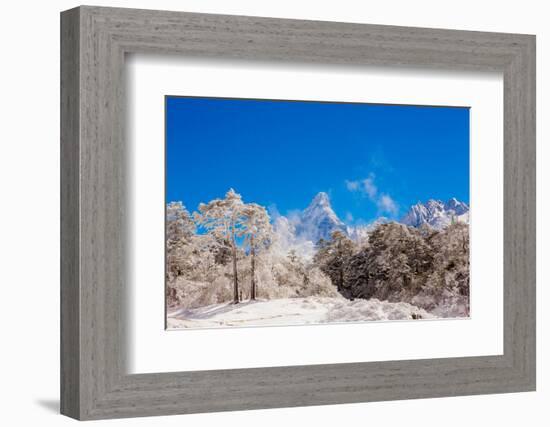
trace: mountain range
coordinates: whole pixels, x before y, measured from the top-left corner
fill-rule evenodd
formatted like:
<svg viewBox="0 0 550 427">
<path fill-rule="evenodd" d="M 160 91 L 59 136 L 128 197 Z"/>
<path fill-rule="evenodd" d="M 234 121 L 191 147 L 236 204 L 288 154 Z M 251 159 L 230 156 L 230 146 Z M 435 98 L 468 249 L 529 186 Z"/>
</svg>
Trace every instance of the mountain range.
<svg viewBox="0 0 550 427">
<path fill-rule="evenodd" d="M 369 231 L 381 223 L 389 222 L 389 218 L 381 217 L 367 225 L 354 226 L 346 225 L 337 215 L 332 208 L 328 194 L 320 191 L 313 199 L 306 209 L 290 217 L 278 216 L 274 222 L 274 227 L 282 246 L 286 248 L 293 248 L 302 253 L 308 253 L 314 251 L 314 245 L 321 239 L 328 240 L 334 231 L 341 231 L 353 240 L 360 241 L 366 238 Z M 424 203 L 419 202 L 411 207 L 402 219 L 398 221 L 406 225 L 414 227 L 428 226 L 439 231 L 455 221 L 469 223 L 469 206 L 453 197 L 447 202 L 431 199 Z"/>
<path fill-rule="evenodd" d="M 431 199 L 424 203 L 419 202 L 411 207 L 407 213 L 400 222 L 406 225 L 414 227 L 419 227 L 426 225 L 438 230 L 444 228 L 453 222 L 462 222 L 469 223 L 469 207 L 466 203 L 459 201 L 455 198 L 452 198 L 445 203 L 439 200 L 435 200 Z"/>
</svg>

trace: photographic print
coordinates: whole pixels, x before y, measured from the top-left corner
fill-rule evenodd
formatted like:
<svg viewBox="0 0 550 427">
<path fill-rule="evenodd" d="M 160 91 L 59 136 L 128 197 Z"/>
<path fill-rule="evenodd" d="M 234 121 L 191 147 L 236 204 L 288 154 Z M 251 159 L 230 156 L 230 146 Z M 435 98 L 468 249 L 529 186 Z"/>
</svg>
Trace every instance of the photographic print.
<svg viewBox="0 0 550 427">
<path fill-rule="evenodd" d="M 468 107 L 382 104 L 281 100 L 165 96 L 165 204 L 165 288 L 167 329 L 238 327 L 453 318 L 470 317 L 469 184 L 470 111 Z"/>
</svg>

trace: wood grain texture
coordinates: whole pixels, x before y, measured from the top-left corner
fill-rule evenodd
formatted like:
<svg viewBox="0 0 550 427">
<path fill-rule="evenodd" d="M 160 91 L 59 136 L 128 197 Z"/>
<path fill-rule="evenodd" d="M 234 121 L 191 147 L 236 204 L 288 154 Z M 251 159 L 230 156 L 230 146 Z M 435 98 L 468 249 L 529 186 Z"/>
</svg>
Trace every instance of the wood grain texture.
<svg viewBox="0 0 550 427">
<path fill-rule="evenodd" d="M 78 419 L 94 419 L 251 409 L 535 390 L 535 36 L 461 31 L 155 11 L 89 7 L 85 6 L 62 13 L 62 149 L 62 370 L 61 387 L 62 413 Z M 125 296 L 131 275 L 126 256 L 131 240 L 125 218 L 127 202 L 127 144 L 124 136 L 125 106 L 124 56 L 128 53 L 174 54 L 186 56 L 344 65 L 348 67 L 379 65 L 448 69 L 501 71 L 504 75 L 504 262 L 504 355 L 496 356 L 402 361 L 129 375 L 126 370 Z"/>
<path fill-rule="evenodd" d="M 79 10 L 65 12 L 61 21 L 61 109 L 60 113 L 61 121 L 60 136 L 61 134 L 60 163 L 62 167 L 60 180 L 61 190 L 61 263 L 61 296 L 60 300 L 61 314 L 61 368 L 60 372 L 61 398 L 61 412 L 73 417 L 78 417 L 80 412 L 80 387 L 79 376 L 80 370 L 79 321 L 80 317 L 79 260 L 79 105 L 80 90 L 79 83 Z"/>
</svg>

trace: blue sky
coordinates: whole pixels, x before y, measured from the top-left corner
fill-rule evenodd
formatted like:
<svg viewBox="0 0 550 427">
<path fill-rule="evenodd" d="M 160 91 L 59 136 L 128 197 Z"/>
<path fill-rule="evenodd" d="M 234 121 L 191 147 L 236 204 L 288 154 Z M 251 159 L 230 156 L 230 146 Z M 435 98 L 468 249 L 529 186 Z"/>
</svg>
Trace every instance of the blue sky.
<svg viewBox="0 0 550 427">
<path fill-rule="evenodd" d="M 399 218 L 412 204 L 432 198 L 447 200 L 453 196 L 469 204 L 469 108 L 260 100 L 178 97 L 166 97 L 166 201 L 182 201 L 190 211 L 195 211 L 199 203 L 222 197 L 229 188 L 233 188 L 242 195 L 245 202 L 256 202 L 284 214 L 297 209 L 304 209 L 319 191 L 328 192 L 335 211 L 341 219 L 351 224 L 366 223 L 380 216 Z"/>
</svg>

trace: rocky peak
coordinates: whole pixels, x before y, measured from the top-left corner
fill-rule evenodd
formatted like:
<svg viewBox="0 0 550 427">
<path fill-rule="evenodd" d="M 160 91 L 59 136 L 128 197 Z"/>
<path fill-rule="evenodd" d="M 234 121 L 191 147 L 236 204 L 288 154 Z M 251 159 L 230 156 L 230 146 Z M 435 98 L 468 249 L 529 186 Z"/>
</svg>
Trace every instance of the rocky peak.
<svg viewBox="0 0 550 427">
<path fill-rule="evenodd" d="M 318 205 L 322 206 L 326 206 L 330 207 L 330 202 L 328 194 L 325 192 L 319 192 L 312 200 L 309 207 Z"/>
<path fill-rule="evenodd" d="M 309 206 L 301 213 L 299 221 L 296 227 L 296 232 L 298 237 L 310 240 L 315 243 L 321 239 L 329 239 L 332 233 L 337 230 L 345 231 L 345 225 L 338 217 L 332 208 L 328 194 L 324 192 L 319 192 L 313 199 Z"/>
<path fill-rule="evenodd" d="M 420 227 L 424 225 L 428 225 L 436 229 L 443 229 L 454 221 L 469 222 L 469 208 L 467 204 L 452 197 L 448 202 L 444 203 L 442 201 L 431 199 L 424 203 L 419 202 L 411 207 L 405 216 L 400 220 L 403 224 L 415 227 Z"/>
<path fill-rule="evenodd" d="M 469 211 L 469 206 L 465 203 L 460 201 L 453 197 L 454 198 L 449 199 L 445 205 L 445 209 L 449 211 L 454 211 L 456 215 L 461 215 Z"/>
</svg>

